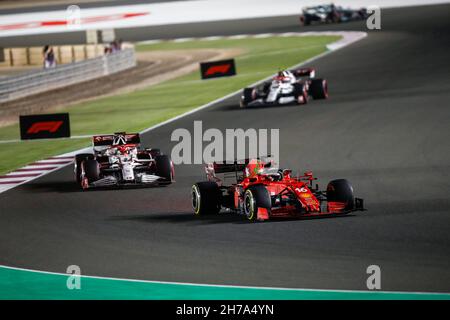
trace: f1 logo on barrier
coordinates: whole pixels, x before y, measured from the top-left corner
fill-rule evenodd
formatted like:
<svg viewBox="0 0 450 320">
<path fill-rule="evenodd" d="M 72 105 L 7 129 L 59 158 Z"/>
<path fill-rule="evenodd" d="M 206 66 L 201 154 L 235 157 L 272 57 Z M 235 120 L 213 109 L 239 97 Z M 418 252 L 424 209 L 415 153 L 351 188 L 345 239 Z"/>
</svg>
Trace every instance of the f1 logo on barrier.
<svg viewBox="0 0 450 320">
<path fill-rule="evenodd" d="M 206 62 L 200 63 L 201 75 L 202 79 L 216 78 L 217 77 L 232 76 L 236 74 L 236 70 L 234 58 L 229 60 L 225 60 L 210 62 Z"/>
<path fill-rule="evenodd" d="M 27 131 L 27 134 L 36 134 L 42 131 L 47 131 L 51 133 L 52 133 L 56 132 L 63 123 L 63 121 L 45 121 L 43 122 L 37 122 L 32 125 Z"/>
<path fill-rule="evenodd" d="M 20 124 L 21 138 L 22 140 L 31 139 L 46 139 L 53 138 L 70 137 L 70 128 L 69 113 L 64 113 L 62 114 L 54 114 L 34 115 L 20 116 Z"/>
</svg>

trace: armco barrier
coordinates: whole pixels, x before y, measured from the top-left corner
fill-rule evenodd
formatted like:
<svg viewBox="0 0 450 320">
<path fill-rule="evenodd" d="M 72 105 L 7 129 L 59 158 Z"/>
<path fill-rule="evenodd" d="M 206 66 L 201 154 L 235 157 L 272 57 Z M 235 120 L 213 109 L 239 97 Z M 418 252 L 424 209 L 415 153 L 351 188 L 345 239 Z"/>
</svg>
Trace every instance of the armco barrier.
<svg viewBox="0 0 450 320">
<path fill-rule="evenodd" d="M 128 69 L 136 66 L 136 61 L 134 49 L 128 48 L 117 52 L 100 57 L 95 58 L 58 66 L 55 68 L 36 71 L 16 76 L 6 78 L 0 80 L 0 103 L 5 102 L 54 89 L 74 84 L 108 75 Z"/>
</svg>

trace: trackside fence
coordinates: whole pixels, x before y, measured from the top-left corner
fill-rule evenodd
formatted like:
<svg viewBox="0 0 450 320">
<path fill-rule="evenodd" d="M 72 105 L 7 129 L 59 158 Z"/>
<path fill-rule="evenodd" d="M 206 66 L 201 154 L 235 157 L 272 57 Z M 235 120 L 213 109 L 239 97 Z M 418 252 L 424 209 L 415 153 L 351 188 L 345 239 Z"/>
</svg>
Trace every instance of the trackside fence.
<svg viewBox="0 0 450 320">
<path fill-rule="evenodd" d="M 119 72 L 136 66 L 136 62 L 135 53 L 133 48 L 127 48 L 111 54 L 95 58 L 58 66 L 54 68 L 36 71 L 3 79 L 0 79 L 0 103 L 9 101 L 35 94 L 67 86 L 105 76 Z"/>
</svg>

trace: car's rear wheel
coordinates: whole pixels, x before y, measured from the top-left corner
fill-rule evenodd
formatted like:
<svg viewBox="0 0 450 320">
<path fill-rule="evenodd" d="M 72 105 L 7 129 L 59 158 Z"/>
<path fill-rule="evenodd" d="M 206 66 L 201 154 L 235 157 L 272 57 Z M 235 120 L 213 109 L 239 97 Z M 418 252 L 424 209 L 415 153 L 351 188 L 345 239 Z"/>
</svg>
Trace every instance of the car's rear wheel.
<svg viewBox="0 0 450 320">
<path fill-rule="evenodd" d="M 353 189 L 349 181 L 345 179 L 336 179 L 338 180 L 333 180 L 328 183 L 326 194 L 327 192 L 327 198 L 328 202 L 339 202 L 345 204 L 344 209 L 345 211 L 349 211 L 354 209 L 355 200 L 354 199 Z"/>
<path fill-rule="evenodd" d="M 208 181 L 203 182 L 198 182 L 192 186 L 192 205 L 195 215 L 199 216 L 206 215 L 215 214 L 219 213 L 221 207 L 220 203 L 221 193 L 218 185 L 214 182 Z"/>
<path fill-rule="evenodd" d="M 174 175 L 173 172 L 173 168 L 172 163 L 168 155 L 158 155 L 155 157 L 156 169 L 156 175 L 160 177 L 165 178 L 164 179 L 163 183 L 170 184 L 172 183 Z"/>
<path fill-rule="evenodd" d="M 270 210 L 271 206 L 271 199 L 268 190 L 262 185 L 256 185 L 250 187 L 245 191 L 244 196 L 244 201 L 243 205 L 245 214 L 248 220 L 253 221 L 257 220 L 258 216 L 258 209 L 262 208 Z"/>
<path fill-rule="evenodd" d="M 328 87 L 327 80 L 323 79 L 312 79 L 309 88 L 309 93 L 313 98 L 314 99 L 324 99 L 328 98 Z"/>
<path fill-rule="evenodd" d="M 82 154 L 78 154 L 75 156 L 74 167 L 74 171 L 75 179 L 78 184 L 81 183 L 81 178 L 82 180 L 81 174 L 82 172 L 81 163 L 86 160 L 90 159 L 94 159 L 94 154 L 84 153 Z"/>
</svg>

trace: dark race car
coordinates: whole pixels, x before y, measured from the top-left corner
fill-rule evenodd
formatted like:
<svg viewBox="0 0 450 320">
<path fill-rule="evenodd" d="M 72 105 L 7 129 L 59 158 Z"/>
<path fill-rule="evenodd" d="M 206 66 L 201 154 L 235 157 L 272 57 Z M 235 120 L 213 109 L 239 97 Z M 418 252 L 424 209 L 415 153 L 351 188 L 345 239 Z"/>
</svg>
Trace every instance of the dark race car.
<svg viewBox="0 0 450 320">
<path fill-rule="evenodd" d="M 300 68 L 291 70 L 281 71 L 274 77 L 270 80 L 262 83 L 254 87 L 249 87 L 244 89 L 241 97 L 240 106 L 243 108 L 247 106 L 266 105 L 306 104 L 310 98 L 317 99 L 328 99 L 328 87 L 327 80 L 315 78 L 315 68 Z"/>
<path fill-rule="evenodd" d="M 113 135 L 98 135 L 93 137 L 93 149 L 94 153 L 79 154 L 75 156 L 75 163 L 74 170 L 76 182 L 80 184 L 83 189 L 98 187 L 134 185 L 154 185 L 171 184 L 174 178 L 174 168 L 171 160 L 168 156 L 161 153 L 159 149 L 141 148 L 139 134 L 116 133 Z"/>
<path fill-rule="evenodd" d="M 336 23 L 352 21 L 367 19 L 368 15 L 367 13 L 367 9 L 363 8 L 355 10 L 348 8 L 344 8 L 340 6 L 336 6 L 334 4 L 330 4 L 326 5 L 321 5 L 310 7 L 304 7 L 300 16 L 300 21 L 302 25 L 307 26 L 314 23 Z"/>
<path fill-rule="evenodd" d="M 353 188 L 347 180 L 343 179 L 332 180 L 328 184 L 326 191 L 320 191 L 318 185 L 314 187 L 312 182 L 316 179 L 311 172 L 307 172 L 302 176 L 294 177 L 290 169 L 280 169 L 273 166 L 272 162 L 264 162 L 260 160 L 245 160 L 244 163 L 213 163 L 206 166 L 207 181 L 199 182 L 192 186 L 192 204 L 195 215 L 199 216 L 219 213 L 222 207 L 229 211 L 244 215 L 249 220 L 253 221 L 258 220 L 262 221 L 277 217 L 318 217 L 344 215 L 357 210 L 364 210 L 363 199 L 353 197 Z M 233 183 L 227 185 L 223 182 L 228 178 L 233 178 Z M 219 178 L 217 174 L 224 174 Z"/>
</svg>

